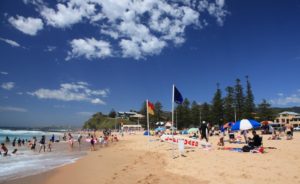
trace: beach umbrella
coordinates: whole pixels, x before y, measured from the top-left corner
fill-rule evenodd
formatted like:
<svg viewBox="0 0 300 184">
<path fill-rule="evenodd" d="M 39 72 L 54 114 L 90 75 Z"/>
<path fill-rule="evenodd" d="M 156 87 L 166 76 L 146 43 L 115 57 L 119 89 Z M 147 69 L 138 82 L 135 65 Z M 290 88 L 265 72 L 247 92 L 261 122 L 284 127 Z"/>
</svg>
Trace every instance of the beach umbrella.
<svg viewBox="0 0 300 184">
<path fill-rule="evenodd" d="M 238 121 L 231 127 L 231 130 L 247 130 L 260 127 L 261 125 L 260 123 L 254 120 L 247 119 L 243 119 Z"/>
<path fill-rule="evenodd" d="M 198 132 L 198 128 L 190 128 L 188 131 L 188 133 L 194 133 Z"/>
<path fill-rule="evenodd" d="M 165 131 L 167 129 L 163 127 L 159 127 L 155 129 L 156 133 L 158 131 Z"/>
</svg>

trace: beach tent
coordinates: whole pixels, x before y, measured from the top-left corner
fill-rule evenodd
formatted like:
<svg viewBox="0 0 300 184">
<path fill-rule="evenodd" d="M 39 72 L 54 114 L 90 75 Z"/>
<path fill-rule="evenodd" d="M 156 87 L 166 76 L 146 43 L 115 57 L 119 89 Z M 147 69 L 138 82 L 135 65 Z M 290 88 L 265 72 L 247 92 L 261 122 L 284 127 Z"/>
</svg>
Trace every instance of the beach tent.
<svg viewBox="0 0 300 184">
<path fill-rule="evenodd" d="M 188 131 L 188 133 L 195 133 L 199 131 L 198 128 L 190 128 Z"/>
<path fill-rule="evenodd" d="M 243 119 L 238 121 L 231 127 L 231 130 L 235 131 L 238 130 L 247 130 L 257 128 L 261 126 L 262 125 L 258 122 L 254 120 L 247 119 Z"/>
<path fill-rule="evenodd" d="M 143 135 L 148 136 L 149 135 L 148 131 L 145 131 Z"/>
</svg>

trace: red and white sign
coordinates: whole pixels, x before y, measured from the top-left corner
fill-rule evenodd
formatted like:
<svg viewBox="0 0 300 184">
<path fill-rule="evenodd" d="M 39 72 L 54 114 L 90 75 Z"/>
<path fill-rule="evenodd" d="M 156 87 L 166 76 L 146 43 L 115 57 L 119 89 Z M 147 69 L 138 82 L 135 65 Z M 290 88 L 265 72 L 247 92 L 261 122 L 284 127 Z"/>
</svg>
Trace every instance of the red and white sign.
<svg viewBox="0 0 300 184">
<path fill-rule="evenodd" d="M 193 147 L 200 147 L 201 145 L 200 140 L 196 139 L 193 139 L 185 137 L 168 135 L 162 135 L 161 137 L 161 141 L 162 139 L 163 141 L 173 143 L 171 142 L 178 144 L 178 140 L 181 139 L 185 140 L 184 141 L 184 145 L 186 146 Z"/>
</svg>

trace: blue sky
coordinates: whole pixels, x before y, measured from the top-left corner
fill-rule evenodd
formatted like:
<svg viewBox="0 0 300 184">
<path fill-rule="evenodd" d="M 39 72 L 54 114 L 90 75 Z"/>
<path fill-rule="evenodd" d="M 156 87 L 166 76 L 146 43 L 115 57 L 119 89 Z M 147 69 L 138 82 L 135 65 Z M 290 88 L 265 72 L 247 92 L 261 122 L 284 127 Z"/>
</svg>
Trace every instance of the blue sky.
<svg viewBox="0 0 300 184">
<path fill-rule="evenodd" d="M 81 125 L 92 113 L 100 111 L 107 113 L 113 108 L 118 111 L 126 111 L 130 109 L 140 109 L 142 103 L 146 98 L 154 102 L 158 100 L 162 102 L 165 110 L 171 110 L 171 96 L 172 84 L 175 84 L 184 96 L 199 103 L 210 102 L 216 89 L 216 83 L 220 83 L 222 89 L 229 85 L 234 85 L 235 78 L 240 78 L 245 84 L 245 76 L 249 75 L 257 104 L 264 98 L 271 102 L 273 106 L 300 106 L 300 35 L 300 1 L 293 0 L 287 1 L 256 0 L 248 1 L 219 0 L 215 1 L 200 0 L 172 1 L 157 0 L 137 1 L 89 0 L 84 2 L 75 0 L 54 1 L 32 0 L 15 1 L 3 0 L 0 3 L 0 51 L 1 55 L 0 68 L 0 126 L 45 125 Z"/>
</svg>

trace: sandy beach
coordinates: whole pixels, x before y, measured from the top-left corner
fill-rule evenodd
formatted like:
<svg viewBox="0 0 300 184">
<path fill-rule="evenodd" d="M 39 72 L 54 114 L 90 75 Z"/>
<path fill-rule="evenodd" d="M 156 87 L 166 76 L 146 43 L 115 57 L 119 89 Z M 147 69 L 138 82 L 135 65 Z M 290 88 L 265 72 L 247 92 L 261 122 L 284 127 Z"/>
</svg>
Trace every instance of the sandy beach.
<svg viewBox="0 0 300 184">
<path fill-rule="evenodd" d="M 267 140 L 270 135 L 266 135 L 263 137 L 265 149 L 265 154 L 255 153 L 242 153 L 225 150 L 218 150 L 217 142 L 218 137 L 211 137 L 210 142 L 212 142 L 213 149 L 209 151 L 201 149 L 186 149 L 185 157 L 172 158 L 172 147 L 170 143 L 160 142 L 157 138 L 152 137 L 149 143 L 147 137 L 140 135 L 126 135 L 120 142 L 112 144 L 105 148 L 97 148 L 97 151 L 91 152 L 86 156 L 74 163 L 40 174 L 18 179 L 3 183 L 10 184 L 50 184 L 65 183 L 80 184 L 85 183 L 92 184 L 101 183 L 105 184 L 122 183 L 126 184 L 133 183 L 149 184 L 166 183 L 173 183 L 177 184 L 182 183 L 215 184 L 223 183 L 228 184 L 239 184 L 270 183 L 275 184 L 284 183 L 288 184 L 300 183 L 300 133 L 296 132 L 293 140 L 288 141 L 284 139 L 280 140 Z M 242 144 L 230 144 L 226 141 L 226 146 L 235 147 L 242 147 Z M 274 147 L 277 149 L 268 149 L 268 147 Z"/>
</svg>

